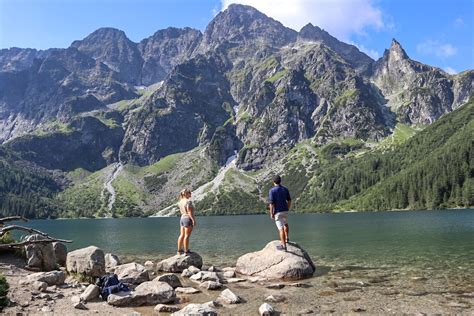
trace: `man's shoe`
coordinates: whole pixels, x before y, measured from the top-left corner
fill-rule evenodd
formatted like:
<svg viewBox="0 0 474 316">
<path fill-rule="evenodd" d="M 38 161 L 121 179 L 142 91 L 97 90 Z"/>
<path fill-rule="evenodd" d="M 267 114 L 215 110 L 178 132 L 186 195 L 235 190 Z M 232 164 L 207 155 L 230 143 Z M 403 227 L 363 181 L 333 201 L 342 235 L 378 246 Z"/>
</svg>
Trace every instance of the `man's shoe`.
<svg viewBox="0 0 474 316">
<path fill-rule="evenodd" d="M 278 245 L 276 248 L 278 250 L 283 251 L 287 251 L 287 248 L 286 247 L 282 245 Z"/>
</svg>

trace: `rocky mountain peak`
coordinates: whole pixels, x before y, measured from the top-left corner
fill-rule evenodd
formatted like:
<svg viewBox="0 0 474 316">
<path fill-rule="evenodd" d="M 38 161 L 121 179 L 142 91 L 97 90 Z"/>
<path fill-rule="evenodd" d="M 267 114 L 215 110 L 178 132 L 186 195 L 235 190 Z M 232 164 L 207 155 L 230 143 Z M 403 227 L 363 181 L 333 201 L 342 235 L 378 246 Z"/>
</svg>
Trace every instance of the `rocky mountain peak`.
<svg viewBox="0 0 474 316">
<path fill-rule="evenodd" d="M 123 31 L 114 28 L 104 27 L 95 31 L 82 40 L 74 41 L 70 46 L 76 48 L 83 53 L 105 64 L 113 70 L 119 73 L 123 81 L 140 84 L 140 69 L 143 62 L 142 58 L 136 44 L 129 39 Z"/>
<path fill-rule="evenodd" d="M 201 46 L 200 51 L 206 51 L 211 50 L 223 43 L 228 42 L 234 44 L 240 44 L 252 41 L 262 42 L 270 46 L 280 47 L 296 40 L 297 32 L 285 26 L 279 22 L 269 17 L 252 7 L 238 4 L 231 4 L 227 9 L 220 13 L 211 21 L 206 29 Z"/>
<path fill-rule="evenodd" d="M 388 59 L 389 57 L 391 61 L 397 61 L 409 59 L 409 58 L 405 51 L 402 47 L 400 43 L 395 39 L 392 39 L 391 45 L 389 49 L 385 51 L 384 56 L 384 58 L 387 54 Z"/>
<path fill-rule="evenodd" d="M 368 56 L 359 50 L 356 46 L 345 43 L 332 36 L 327 32 L 319 27 L 309 23 L 302 28 L 298 34 L 298 41 L 303 42 L 321 42 L 330 48 L 343 58 L 347 62 L 353 66 L 359 73 L 364 73 L 368 71 L 373 60 Z"/>
</svg>

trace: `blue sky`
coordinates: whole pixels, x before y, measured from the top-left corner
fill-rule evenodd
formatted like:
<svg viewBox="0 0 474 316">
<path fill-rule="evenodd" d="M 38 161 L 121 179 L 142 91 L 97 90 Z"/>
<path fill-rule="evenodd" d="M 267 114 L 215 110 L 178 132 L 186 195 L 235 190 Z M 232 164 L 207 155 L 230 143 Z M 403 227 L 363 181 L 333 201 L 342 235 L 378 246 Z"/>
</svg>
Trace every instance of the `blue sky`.
<svg viewBox="0 0 474 316">
<path fill-rule="evenodd" d="M 385 48 L 389 47 L 392 38 L 396 38 L 403 46 L 411 58 L 453 72 L 457 72 L 474 68 L 474 0 L 293 0 L 98 0 L 0 0 L 0 48 L 19 47 L 28 47 L 42 49 L 53 47 L 67 47 L 74 40 L 83 38 L 98 28 L 106 26 L 113 27 L 123 30 L 131 40 L 137 42 L 168 26 L 183 27 L 187 26 L 203 30 L 216 13 L 225 8 L 229 3 L 237 2 L 251 5 L 268 15 L 297 30 L 308 22 L 322 27 L 341 40 L 354 44 L 374 58 L 381 57 Z"/>
</svg>

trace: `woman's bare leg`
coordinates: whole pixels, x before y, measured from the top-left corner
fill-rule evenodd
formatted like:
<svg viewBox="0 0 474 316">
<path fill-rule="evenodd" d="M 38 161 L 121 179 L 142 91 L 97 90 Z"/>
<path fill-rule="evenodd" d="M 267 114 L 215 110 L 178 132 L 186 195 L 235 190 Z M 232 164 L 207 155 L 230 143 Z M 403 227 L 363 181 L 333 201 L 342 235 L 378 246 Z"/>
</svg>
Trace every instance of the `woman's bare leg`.
<svg viewBox="0 0 474 316">
<path fill-rule="evenodd" d="M 186 253 L 189 249 L 189 238 L 192 232 L 193 228 L 194 227 L 191 226 L 187 227 L 183 227 L 184 231 L 184 250 Z"/>
<path fill-rule="evenodd" d="M 185 235 L 185 227 L 181 226 L 180 229 L 180 234 L 178 238 L 177 244 L 178 250 L 178 252 L 183 250 L 183 242 Z"/>
</svg>

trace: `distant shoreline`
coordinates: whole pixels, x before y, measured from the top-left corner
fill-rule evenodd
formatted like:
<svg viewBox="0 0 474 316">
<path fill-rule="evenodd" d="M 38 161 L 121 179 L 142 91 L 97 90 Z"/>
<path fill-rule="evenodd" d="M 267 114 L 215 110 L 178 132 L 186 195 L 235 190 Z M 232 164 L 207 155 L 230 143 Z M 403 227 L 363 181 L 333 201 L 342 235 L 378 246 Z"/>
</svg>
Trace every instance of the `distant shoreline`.
<svg viewBox="0 0 474 316">
<path fill-rule="evenodd" d="M 466 210 L 474 210 L 473 206 L 466 208 L 458 208 L 436 209 L 419 209 L 415 210 L 409 209 L 402 209 L 366 211 L 350 210 L 315 212 L 292 212 L 292 214 L 337 214 L 360 213 L 371 213 L 394 212 L 420 212 L 443 211 Z M 119 219 L 142 218 L 175 218 L 180 216 L 176 215 L 174 216 L 154 216 L 132 217 L 90 217 L 68 218 L 61 217 L 57 218 L 34 218 L 28 220 L 67 220 L 90 219 L 104 220 L 111 219 Z M 250 216 L 259 215 L 266 215 L 266 212 L 259 213 L 246 213 L 218 214 L 199 214 L 195 216 L 201 217 L 224 216 L 242 216 L 246 215 Z"/>
</svg>

